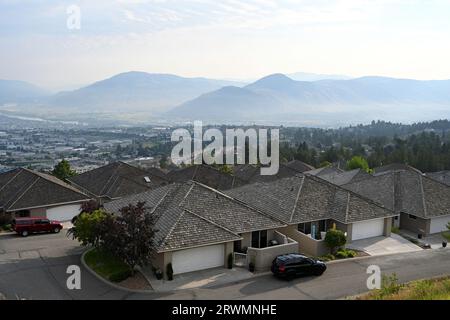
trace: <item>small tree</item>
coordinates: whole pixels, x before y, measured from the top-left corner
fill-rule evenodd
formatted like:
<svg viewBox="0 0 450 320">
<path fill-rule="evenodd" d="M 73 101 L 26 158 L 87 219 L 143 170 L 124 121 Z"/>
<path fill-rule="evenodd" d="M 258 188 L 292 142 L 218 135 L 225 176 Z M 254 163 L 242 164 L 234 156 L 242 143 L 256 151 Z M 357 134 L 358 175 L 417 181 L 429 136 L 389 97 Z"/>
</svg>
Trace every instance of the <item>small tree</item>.
<svg viewBox="0 0 450 320">
<path fill-rule="evenodd" d="M 358 169 L 358 168 L 363 170 L 367 172 L 367 173 L 371 173 L 372 171 L 369 167 L 367 160 L 362 157 L 358 156 L 354 156 L 351 160 L 347 162 L 347 169 L 349 170 Z"/>
<path fill-rule="evenodd" d="M 346 236 L 343 231 L 334 228 L 329 230 L 328 230 L 325 237 L 325 241 L 326 245 L 330 248 L 330 251 L 333 255 L 338 249 L 346 244 L 347 240 Z"/>
<path fill-rule="evenodd" d="M 75 218 L 73 227 L 68 230 L 67 235 L 72 237 L 72 239 L 76 239 L 81 242 L 82 246 L 91 246 L 98 247 L 102 238 L 103 234 L 103 229 L 102 225 L 104 221 L 108 216 L 106 212 L 102 210 L 96 210 L 90 213 L 84 212 L 77 216 L 77 220 Z"/>
<path fill-rule="evenodd" d="M 76 175 L 76 171 L 72 170 L 70 165 L 68 161 L 64 159 L 62 159 L 54 168 L 52 172 L 53 175 L 58 178 L 64 181 L 68 180 L 67 179 Z"/>
<path fill-rule="evenodd" d="M 154 235 L 158 231 L 154 229 L 155 221 L 154 216 L 150 214 L 146 214 L 145 202 L 140 202 L 135 205 L 129 205 L 120 209 L 120 215 L 116 217 L 108 216 L 102 224 L 102 245 L 110 252 L 114 254 L 129 266 L 133 270 L 138 265 L 145 265 L 149 263 L 154 251 Z"/>
</svg>

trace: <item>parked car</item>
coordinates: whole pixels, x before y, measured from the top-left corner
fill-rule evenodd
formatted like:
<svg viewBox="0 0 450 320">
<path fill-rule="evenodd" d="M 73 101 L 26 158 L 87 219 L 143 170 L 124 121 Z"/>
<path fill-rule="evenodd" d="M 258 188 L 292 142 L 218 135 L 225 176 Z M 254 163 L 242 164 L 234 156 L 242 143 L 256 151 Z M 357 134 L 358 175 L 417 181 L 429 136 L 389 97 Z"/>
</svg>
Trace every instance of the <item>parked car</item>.
<svg viewBox="0 0 450 320">
<path fill-rule="evenodd" d="M 310 258 L 306 256 L 299 254 L 287 254 L 278 256 L 273 260 L 271 270 L 274 275 L 281 278 L 292 278 L 297 276 L 301 276 L 312 275 L 319 276 L 323 274 L 327 268 L 324 262 Z"/>
<path fill-rule="evenodd" d="M 25 237 L 32 233 L 39 233 L 48 232 L 59 233 L 63 226 L 57 221 L 52 221 L 44 217 L 28 217 L 26 218 L 17 218 L 13 219 L 11 225 L 13 230 L 17 233 Z"/>
</svg>

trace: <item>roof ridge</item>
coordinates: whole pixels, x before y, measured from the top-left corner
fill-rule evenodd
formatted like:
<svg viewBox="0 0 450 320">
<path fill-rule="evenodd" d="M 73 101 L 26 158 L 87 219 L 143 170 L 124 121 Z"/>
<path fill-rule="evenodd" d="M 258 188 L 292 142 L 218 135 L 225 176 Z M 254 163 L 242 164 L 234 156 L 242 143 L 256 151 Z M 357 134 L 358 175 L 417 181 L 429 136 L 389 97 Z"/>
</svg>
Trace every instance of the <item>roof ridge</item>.
<svg viewBox="0 0 450 320">
<path fill-rule="evenodd" d="M 111 186 L 108 187 L 108 185 L 111 180 L 118 170 L 118 169 L 122 163 L 121 161 L 118 161 L 119 166 L 117 166 L 111 174 L 104 186 L 101 190 L 100 193 L 100 195 L 105 195 L 105 189 L 108 190 Z M 111 165 L 114 165 L 114 163 L 111 163 Z M 100 168 L 102 168 L 101 166 Z"/>
<path fill-rule="evenodd" d="M 301 183 L 299 187 L 299 189 L 297 193 L 296 200 L 295 200 L 291 215 L 289 222 L 291 223 L 293 219 L 294 214 L 297 207 L 298 199 L 299 201 L 300 196 L 303 186 L 305 179 L 305 175 L 303 175 L 302 178 Z"/>
<path fill-rule="evenodd" d="M 350 202 L 350 194 L 351 193 L 347 192 L 347 200 L 346 205 L 345 220 L 344 218 L 346 224 L 348 221 L 348 217 Z"/>
<path fill-rule="evenodd" d="M 279 222 L 285 225 L 285 222 L 281 221 L 280 219 L 276 218 L 269 214 L 250 205 L 245 202 L 235 198 L 220 191 L 196 181 L 191 181 L 194 183 L 204 188 L 214 192 L 240 205 L 257 212 L 267 218 L 269 218 L 277 222 Z M 244 187 L 259 184 L 259 182 L 243 186 L 241 187 Z"/>
<path fill-rule="evenodd" d="M 2 188 L 4 188 L 12 181 L 22 172 L 23 168 L 19 168 L 21 169 L 17 169 L 18 171 L 11 179 L 0 188 L 0 191 L 4 189 Z"/>
<path fill-rule="evenodd" d="M 312 175 L 307 175 L 308 177 L 313 179 L 320 183 L 324 183 L 331 186 L 332 187 L 342 190 L 351 194 L 356 197 L 368 202 L 383 209 L 385 209 L 395 213 L 394 211 L 374 201 L 351 190 L 346 189 L 341 186 L 336 185 L 320 177 Z"/>
<path fill-rule="evenodd" d="M 12 203 L 8 205 L 10 206 L 7 207 L 11 207 L 16 203 L 26 194 L 29 189 L 37 183 L 37 182 L 42 178 L 38 176 L 36 180 L 31 183 L 28 187 L 26 187 L 22 194 Z M 16 193 L 18 194 L 21 190 Z"/>
<path fill-rule="evenodd" d="M 428 212 L 425 198 L 425 194 L 424 190 L 423 185 L 422 175 L 419 175 L 419 183 L 421 191 L 421 197 L 424 213 L 424 217 L 426 217 L 428 216 Z"/>
<path fill-rule="evenodd" d="M 238 233 L 236 233 L 225 227 L 219 224 L 214 222 L 214 221 L 207 219 L 207 218 L 200 215 L 188 209 L 183 208 L 183 210 L 200 218 L 228 232 L 234 235 L 241 237 Z"/>
</svg>

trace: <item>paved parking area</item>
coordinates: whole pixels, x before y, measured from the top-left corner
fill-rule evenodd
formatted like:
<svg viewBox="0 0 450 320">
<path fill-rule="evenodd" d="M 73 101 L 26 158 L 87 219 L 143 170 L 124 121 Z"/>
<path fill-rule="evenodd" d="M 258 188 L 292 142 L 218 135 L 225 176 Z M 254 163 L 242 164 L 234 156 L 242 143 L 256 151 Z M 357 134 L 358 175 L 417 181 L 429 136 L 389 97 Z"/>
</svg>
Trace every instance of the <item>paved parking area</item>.
<svg viewBox="0 0 450 320">
<path fill-rule="evenodd" d="M 164 292 L 176 290 L 199 288 L 205 288 L 227 284 L 228 284 L 253 278 L 263 275 L 260 272 L 255 274 L 250 272 L 245 268 L 241 268 L 236 268 L 231 269 L 221 268 L 216 268 L 176 275 L 172 281 L 162 280 L 157 280 L 150 268 L 143 268 L 142 270 L 145 275 L 151 284 L 152 287 L 155 292 Z"/>
<path fill-rule="evenodd" d="M 389 237 L 384 237 L 384 236 L 365 239 L 357 240 L 348 245 L 347 244 L 347 248 L 367 252 L 369 255 L 374 256 L 395 253 L 402 253 L 418 251 L 424 250 L 423 249 L 404 238 L 396 234 L 393 234 Z"/>
</svg>

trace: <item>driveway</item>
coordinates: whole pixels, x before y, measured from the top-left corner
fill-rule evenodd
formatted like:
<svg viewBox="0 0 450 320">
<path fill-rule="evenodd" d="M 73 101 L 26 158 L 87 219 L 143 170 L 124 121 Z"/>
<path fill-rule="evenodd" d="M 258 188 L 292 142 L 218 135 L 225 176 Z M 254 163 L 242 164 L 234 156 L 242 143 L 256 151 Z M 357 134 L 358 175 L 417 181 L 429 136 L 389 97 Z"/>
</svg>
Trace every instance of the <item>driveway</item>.
<svg viewBox="0 0 450 320">
<path fill-rule="evenodd" d="M 320 277 L 310 277 L 287 281 L 277 279 L 270 275 L 264 275 L 231 283 L 213 284 L 207 287 L 169 292 L 144 293 L 131 293 L 113 288 L 97 279 L 81 266 L 81 290 L 69 290 L 66 286 L 67 277 L 66 270 L 69 265 L 80 265 L 80 253 L 84 250 L 76 242 L 68 239 L 62 234 L 39 235 L 23 238 L 16 236 L 0 236 L 0 291 L 10 299 L 22 298 L 33 299 L 180 299 L 222 299 L 226 300 L 239 299 L 336 299 L 366 291 L 367 267 L 371 265 L 378 265 L 383 273 L 390 274 L 395 272 L 402 282 L 443 275 L 449 275 L 450 257 L 450 248 L 418 251 L 385 256 L 368 257 L 329 264 L 326 272 Z"/>
<path fill-rule="evenodd" d="M 402 253 L 419 251 L 423 250 L 423 249 L 404 238 L 396 234 L 393 234 L 389 237 L 385 237 L 383 236 L 353 241 L 351 244 L 347 245 L 347 248 L 356 250 L 363 251 L 372 256 L 382 255 L 396 253 Z"/>
</svg>

